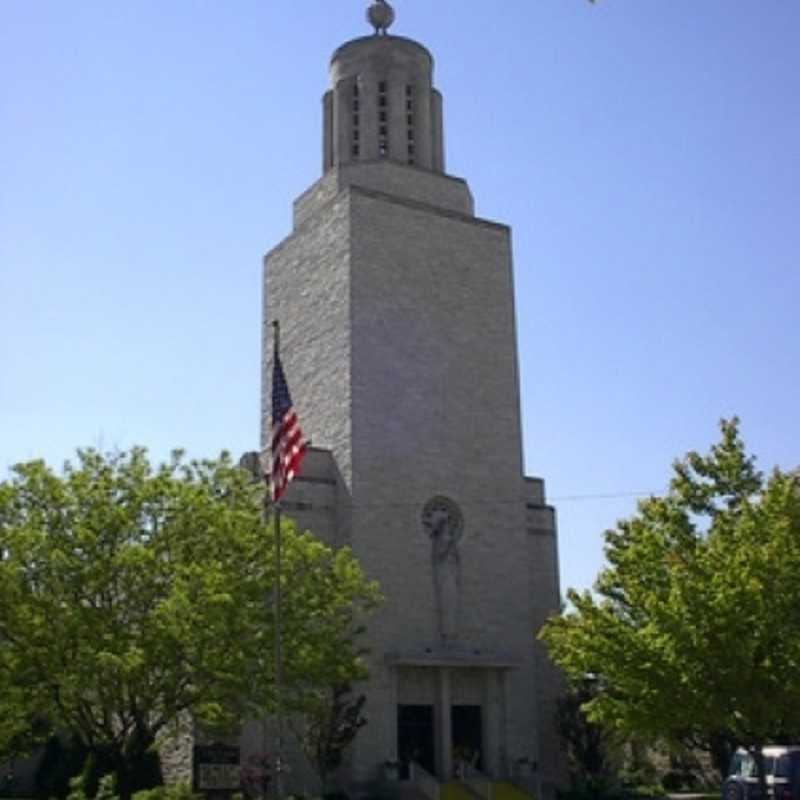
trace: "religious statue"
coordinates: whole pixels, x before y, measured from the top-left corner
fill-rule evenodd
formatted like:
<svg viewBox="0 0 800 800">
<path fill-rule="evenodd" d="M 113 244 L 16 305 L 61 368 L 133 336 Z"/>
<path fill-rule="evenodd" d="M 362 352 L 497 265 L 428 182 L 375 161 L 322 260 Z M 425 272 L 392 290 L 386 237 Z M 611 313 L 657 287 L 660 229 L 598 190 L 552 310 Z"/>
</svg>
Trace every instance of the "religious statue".
<svg viewBox="0 0 800 800">
<path fill-rule="evenodd" d="M 460 600 L 461 574 L 459 542 L 463 534 L 463 517 L 459 508 L 451 499 L 441 496 L 436 496 L 427 502 L 422 512 L 422 523 L 430 538 L 432 546 L 432 560 L 438 634 L 441 641 L 446 644 L 458 638 L 460 623 Z"/>
</svg>

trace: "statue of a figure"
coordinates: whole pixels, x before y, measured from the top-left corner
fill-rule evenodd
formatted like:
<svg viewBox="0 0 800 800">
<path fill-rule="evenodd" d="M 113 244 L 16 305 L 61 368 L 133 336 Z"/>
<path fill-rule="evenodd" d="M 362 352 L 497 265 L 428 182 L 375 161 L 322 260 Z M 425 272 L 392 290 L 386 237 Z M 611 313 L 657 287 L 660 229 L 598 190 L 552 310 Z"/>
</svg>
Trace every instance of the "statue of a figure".
<svg viewBox="0 0 800 800">
<path fill-rule="evenodd" d="M 445 644 L 458 638 L 460 623 L 460 591 L 461 577 L 459 543 L 463 533 L 463 518 L 457 505 L 448 498 L 439 496 L 431 499 L 425 506 L 422 516 L 423 524 L 431 540 L 432 546 L 432 560 L 438 631 L 439 637 Z"/>
</svg>

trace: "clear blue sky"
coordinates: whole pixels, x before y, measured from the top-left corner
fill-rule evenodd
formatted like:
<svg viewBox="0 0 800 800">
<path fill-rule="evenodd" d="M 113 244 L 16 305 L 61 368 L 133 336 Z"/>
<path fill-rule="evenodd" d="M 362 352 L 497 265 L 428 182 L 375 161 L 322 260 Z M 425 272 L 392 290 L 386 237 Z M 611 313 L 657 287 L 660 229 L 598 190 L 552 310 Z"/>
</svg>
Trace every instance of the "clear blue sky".
<svg viewBox="0 0 800 800">
<path fill-rule="evenodd" d="M 713 442 L 719 417 L 739 413 L 745 438 L 763 468 L 800 464 L 800 44 L 800 4 L 795 0 L 512 0 L 508 2 L 396 0 L 396 33 L 418 39 L 432 50 L 445 103 L 448 172 L 469 179 L 480 215 L 513 225 L 526 461 L 529 473 L 543 476 L 559 512 L 563 586 L 588 587 L 602 564 L 602 531 L 636 508 L 632 493 L 665 488 L 673 457 Z M 144 443 L 158 459 L 178 445 L 197 455 L 253 450 L 258 440 L 261 255 L 290 231 L 290 202 L 320 174 L 320 106 L 330 53 L 345 40 L 368 32 L 360 0 L 231 0 L 0 0 L 0 476 L 12 462 L 41 456 L 58 465 L 81 444 L 112 448 Z M 300 408 L 303 387 L 292 387 Z"/>
</svg>

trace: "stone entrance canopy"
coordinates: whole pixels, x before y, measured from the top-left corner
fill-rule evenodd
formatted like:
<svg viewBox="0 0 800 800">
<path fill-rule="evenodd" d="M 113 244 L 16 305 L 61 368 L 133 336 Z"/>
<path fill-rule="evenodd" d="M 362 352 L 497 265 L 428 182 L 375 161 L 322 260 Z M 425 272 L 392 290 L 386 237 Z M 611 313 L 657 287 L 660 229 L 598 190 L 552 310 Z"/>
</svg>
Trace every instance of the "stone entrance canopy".
<svg viewBox="0 0 800 800">
<path fill-rule="evenodd" d="M 499 778 L 508 776 L 506 744 L 506 702 L 505 677 L 508 670 L 522 666 L 519 660 L 499 654 L 465 650 L 437 649 L 433 647 L 414 652 L 385 654 L 385 662 L 390 669 L 397 717 L 395 747 L 401 761 L 408 759 L 400 723 L 401 709 L 431 707 L 432 713 L 433 764 L 436 777 L 442 780 L 462 776 L 464 762 L 469 761 L 472 768 L 478 767 L 489 776 Z"/>
</svg>

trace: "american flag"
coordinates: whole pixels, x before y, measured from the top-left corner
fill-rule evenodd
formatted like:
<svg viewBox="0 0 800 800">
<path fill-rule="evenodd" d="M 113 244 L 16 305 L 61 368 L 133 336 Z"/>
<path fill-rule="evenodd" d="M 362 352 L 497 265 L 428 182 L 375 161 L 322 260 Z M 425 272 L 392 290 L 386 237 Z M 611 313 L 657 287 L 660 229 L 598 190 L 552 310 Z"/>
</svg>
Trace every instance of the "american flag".
<svg viewBox="0 0 800 800">
<path fill-rule="evenodd" d="M 269 477 L 271 485 L 273 502 L 278 502 L 287 489 L 289 484 L 298 473 L 306 451 L 307 446 L 294 409 L 280 358 L 276 349 L 274 356 L 272 395 L 272 429 L 271 452 L 272 459 Z"/>
</svg>

